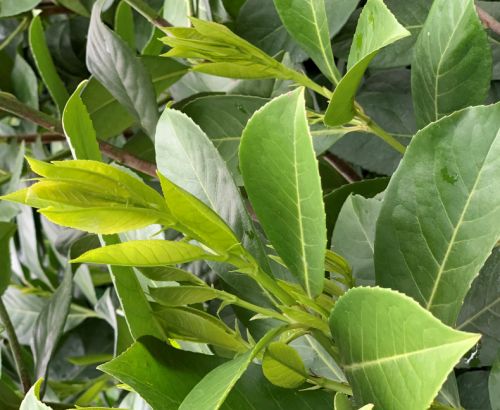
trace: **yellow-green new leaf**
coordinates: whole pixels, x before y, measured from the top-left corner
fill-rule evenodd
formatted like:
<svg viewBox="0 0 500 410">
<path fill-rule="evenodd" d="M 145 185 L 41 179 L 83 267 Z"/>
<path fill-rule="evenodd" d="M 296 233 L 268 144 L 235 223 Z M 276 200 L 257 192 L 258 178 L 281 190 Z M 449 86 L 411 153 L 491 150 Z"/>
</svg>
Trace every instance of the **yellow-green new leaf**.
<svg viewBox="0 0 500 410">
<path fill-rule="evenodd" d="M 221 254 L 229 253 L 241 248 L 240 242 L 232 231 L 222 219 L 210 208 L 197 198 L 187 192 L 183 189 L 173 183 L 162 175 L 158 173 L 168 209 L 173 218 L 179 226 L 178 229 L 187 235 L 203 243 L 207 246 Z"/>
<path fill-rule="evenodd" d="M 167 335 L 172 338 L 202 343 L 206 343 L 214 345 L 224 349 L 241 353 L 246 351 L 248 347 L 239 334 L 230 328 L 217 318 L 203 311 L 188 307 L 163 307 L 155 312 L 155 316 Z"/>
<path fill-rule="evenodd" d="M 147 267 L 179 264 L 201 259 L 220 260 L 220 257 L 206 252 L 201 248 L 184 242 L 160 240 L 136 240 L 94 249 L 85 253 L 71 262 L 76 263 L 87 263 L 106 264 L 120 266 L 128 266 Z"/>
<path fill-rule="evenodd" d="M 409 297 L 392 290 L 380 288 L 353 288 L 337 301 L 330 319 L 330 325 L 333 337 L 339 349 L 343 367 L 354 393 L 356 400 L 363 405 L 374 404 L 376 408 L 384 409 L 399 408 L 407 410 L 427 410 L 450 372 L 462 356 L 479 341 L 480 335 L 458 331 L 445 325 Z"/>
<path fill-rule="evenodd" d="M 164 306 L 176 306 L 189 305 L 206 302 L 213 299 L 218 298 L 224 299 L 232 296 L 211 287 L 205 286 L 165 286 L 167 287 L 155 288 L 150 288 L 150 294 L 156 302 Z"/>
<path fill-rule="evenodd" d="M 249 121 L 243 133 L 240 148 L 240 166 L 245 186 L 252 204 L 265 232 L 279 255 L 291 271 L 300 281 L 309 296 L 318 296 L 323 288 L 326 239 L 326 225 L 319 172 L 306 117 L 303 88 L 296 91 L 283 95 L 271 101 L 255 113 Z"/>
<path fill-rule="evenodd" d="M 297 351 L 292 347 L 282 342 L 273 342 L 268 345 L 263 358 L 262 365 L 262 369 L 265 376 L 271 383 L 280 387 L 293 389 L 301 386 L 306 381 L 307 373 L 303 362 Z"/>
<path fill-rule="evenodd" d="M 412 34 L 402 26 L 386 6 L 382 0 L 368 0 L 359 18 L 348 59 L 347 72 L 335 89 L 324 118 L 325 123 L 329 126 L 337 126 L 347 123 L 354 118 L 356 112 L 354 104 L 355 96 L 365 71 L 372 60 L 382 48 Z"/>
</svg>

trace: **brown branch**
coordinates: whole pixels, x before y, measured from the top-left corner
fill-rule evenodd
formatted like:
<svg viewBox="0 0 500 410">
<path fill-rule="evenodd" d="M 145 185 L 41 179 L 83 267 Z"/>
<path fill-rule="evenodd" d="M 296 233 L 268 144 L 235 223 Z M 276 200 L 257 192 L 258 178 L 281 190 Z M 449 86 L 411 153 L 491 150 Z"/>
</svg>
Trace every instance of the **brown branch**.
<svg viewBox="0 0 500 410">
<path fill-rule="evenodd" d="M 150 162 L 141 159 L 133 155 L 126 151 L 104 141 L 98 140 L 100 149 L 106 156 L 131 168 L 151 176 L 155 177 L 158 175 L 156 173 L 157 169 L 156 165 Z"/>
<path fill-rule="evenodd" d="M 485 27 L 500 35 L 500 22 L 498 21 L 492 16 L 487 12 L 480 7 L 476 5 L 476 9 L 479 17 L 484 26 Z"/>
<path fill-rule="evenodd" d="M 351 183 L 359 181 L 362 179 L 350 165 L 346 162 L 330 152 L 326 152 L 323 157 L 328 164 L 334 168 L 347 182 Z"/>
<path fill-rule="evenodd" d="M 0 141 L 5 140 L 15 140 L 28 142 L 34 142 L 40 139 L 43 144 L 59 141 L 67 140 L 63 134 L 56 132 L 45 132 L 47 133 L 33 134 L 27 134 L 5 135 L 0 135 Z"/>
</svg>

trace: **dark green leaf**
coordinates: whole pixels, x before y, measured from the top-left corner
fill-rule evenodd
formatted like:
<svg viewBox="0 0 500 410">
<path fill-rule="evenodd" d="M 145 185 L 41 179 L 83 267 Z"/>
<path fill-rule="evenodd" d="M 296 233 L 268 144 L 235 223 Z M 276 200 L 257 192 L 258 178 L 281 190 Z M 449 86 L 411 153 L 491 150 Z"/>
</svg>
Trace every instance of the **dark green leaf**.
<svg viewBox="0 0 500 410">
<path fill-rule="evenodd" d="M 10 282 L 11 274 L 11 265 L 9 252 L 9 246 L 11 237 L 13 236 L 16 230 L 16 225 L 12 223 L 4 222 L 0 222 L 0 255 L 4 255 L 3 256 L 0 261 L 0 297 L 7 288 Z"/>
</svg>

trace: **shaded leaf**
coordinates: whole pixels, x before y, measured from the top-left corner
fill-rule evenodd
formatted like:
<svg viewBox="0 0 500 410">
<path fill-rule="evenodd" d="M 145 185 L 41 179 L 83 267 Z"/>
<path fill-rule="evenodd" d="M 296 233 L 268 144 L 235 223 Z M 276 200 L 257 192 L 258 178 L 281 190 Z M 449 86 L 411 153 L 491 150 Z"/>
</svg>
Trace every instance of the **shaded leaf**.
<svg viewBox="0 0 500 410">
<path fill-rule="evenodd" d="M 92 74 L 106 87 L 113 96 L 131 112 L 151 138 L 154 138 L 155 128 L 159 117 L 154 90 L 151 77 L 141 62 L 120 38 L 103 24 L 100 17 L 103 1 L 98 1 L 93 6 L 87 44 L 87 65 Z"/>
<path fill-rule="evenodd" d="M 294 348 L 282 342 L 272 342 L 267 347 L 264 354 L 262 364 L 262 369 L 265 376 L 269 381 L 275 385 L 285 388 L 298 388 L 306 381 L 307 373 L 303 362 L 300 356 Z"/>
<path fill-rule="evenodd" d="M 2 0 L 2 2 L 0 5 L 0 17 L 6 17 L 16 15 L 22 13 L 31 9 L 37 5 L 42 0 Z"/>
<path fill-rule="evenodd" d="M 0 259 L 0 297 L 8 286 L 10 282 L 11 274 L 11 265 L 9 251 L 9 245 L 11 237 L 13 236 L 16 230 L 16 225 L 12 223 L 4 222 L 0 222 L 0 254 L 4 256 Z"/>
<path fill-rule="evenodd" d="M 451 2 L 444 0 L 436 0 L 433 4 L 415 46 L 415 52 L 412 67 L 412 87 L 414 103 L 418 126 L 422 127 L 444 116 L 462 108 L 483 103 L 486 98 L 490 83 L 492 68 L 491 53 L 486 34 L 476 13 L 473 0 L 459 0 Z"/>
</svg>

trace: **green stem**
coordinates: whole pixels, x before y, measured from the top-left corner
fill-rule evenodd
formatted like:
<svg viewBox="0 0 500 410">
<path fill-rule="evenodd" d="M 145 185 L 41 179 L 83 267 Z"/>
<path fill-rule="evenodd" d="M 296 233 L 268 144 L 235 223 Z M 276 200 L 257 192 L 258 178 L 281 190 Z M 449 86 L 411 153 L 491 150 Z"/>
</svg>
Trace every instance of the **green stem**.
<svg viewBox="0 0 500 410">
<path fill-rule="evenodd" d="M 363 122 L 364 122 L 369 130 L 379 137 L 396 150 L 402 154 L 405 154 L 406 147 L 403 145 L 391 135 L 384 130 L 369 117 L 365 114 L 359 109 L 358 110 L 357 117 Z"/>
<path fill-rule="evenodd" d="M 317 377 L 309 376 L 308 379 L 309 382 L 315 384 L 324 388 L 330 390 L 342 393 L 349 395 L 353 395 L 352 388 L 347 384 L 338 382 L 322 377 Z"/>
<path fill-rule="evenodd" d="M 158 14 L 155 10 L 142 0 L 125 0 L 126 3 L 134 9 L 151 23 L 157 27 L 162 30 L 166 27 L 171 27 L 172 25 L 166 20 L 162 17 L 158 15 Z"/>
<path fill-rule="evenodd" d="M 270 317 L 287 323 L 290 321 L 286 317 L 278 312 L 271 309 L 264 308 L 241 299 L 231 295 L 235 299 L 231 298 L 232 304 L 236 305 L 264 316 Z"/>
<path fill-rule="evenodd" d="M 289 79 L 308 88 L 309 88 L 328 99 L 331 99 L 332 93 L 327 88 L 323 87 L 315 82 L 305 75 L 297 71 L 289 69 Z"/>
<path fill-rule="evenodd" d="M 31 384 L 30 377 L 22 358 L 22 349 L 17 337 L 16 333 L 5 306 L 1 297 L 0 298 L 0 319 L 4 326 L 8 337 L 9 345 L 13 355 L 16 368 L 17 372 L 25 393 L 29 391 Z"/>
<path fill-rule="evenodd" d="M 17 35 L 23 31 L 28 27 L 29 19 L 28 17 L 24 17 L 20 23 L 16 28 L 15 30 L 11 32 L 9 36 L 5 38 L 5 39 L 0 45 L 0 51 L 7 47 L 13 40 Z"/>
<path fill-rule="evenodd" d="M 254 277 L 257 282 L 266 290 L 274 296 L 280 300 L 280 302 L 286 305 L 292 305 L 296 303 L 295 299 L 287 292 L 277 284 L 275 280 L 259 267 L 258 268 Z"/>
</svg>

